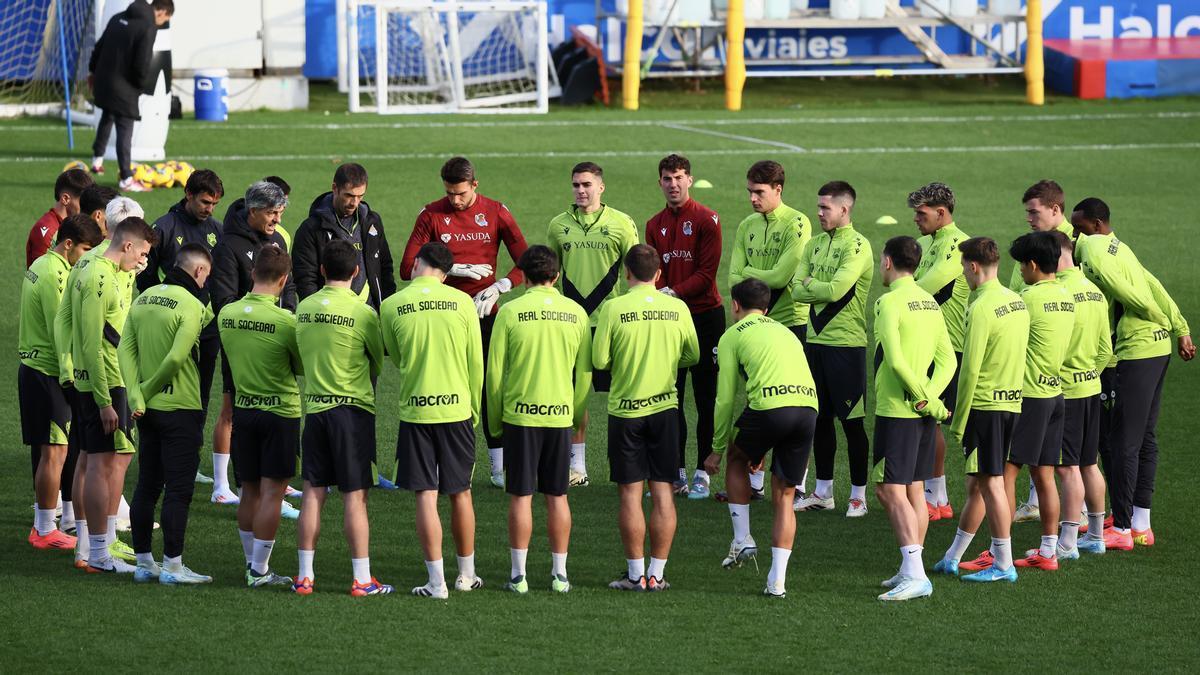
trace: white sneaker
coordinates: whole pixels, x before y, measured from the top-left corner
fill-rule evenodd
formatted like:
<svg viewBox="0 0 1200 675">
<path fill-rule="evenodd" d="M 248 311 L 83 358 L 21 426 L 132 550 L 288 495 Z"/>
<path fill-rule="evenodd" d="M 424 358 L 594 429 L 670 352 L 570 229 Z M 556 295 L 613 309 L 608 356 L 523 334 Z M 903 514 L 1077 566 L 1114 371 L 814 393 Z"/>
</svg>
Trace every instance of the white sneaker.
<svg viewBox="0 0 1200 675">
<path fill-rule="evenodd" d="M 195 483 L 204 484 L 214 484 L 214 478 L 205 475 L 198 470 L 197 470 L 194 481 Z"/>
<path fill-rule="evenodd" d="M 490 476 L 490 482 L 492 486 L 498 488 L 503 489 L 505 486 L 505 478 L 503 473 L 492 473 Z"/>
<path fill-rule="evenodd" d="M 116 523 L 117 532 L 131 532 L 131 521 L 127 518 L 123 518 L 119 517 Z M 153 522 L 153 529 L 157 530 L 161 527 L 159 522 Z"/>
<path fill-rule="evenodd" d="M 832 496 L 827 498 L 818 497 L 815 493 L 809 495 L 793 505 L 794 511 L 812 511 L 831 510 L 835 508 L 835 502 Z"/>
<path fill-rule="evenodd" d="M 212 503 L 228 505 L 238 505 L 241 499 L 231 491 L 227 490 L 218 492 L 216 491 L 213 492 L 210 500 Z"/>
<path fill-rule="evenodd" d="M 281 500 L 281 518 L 292 520 L 297 520 L 300 515 L 300 510 L 296 508 L 285 500 Z"/>
<path fill-rule="evenodd" d="M 481 588 L 484 584 L 483 580 L 479 577 L 469 578 L 461 575 L 456 578 L 455 584 L 455 588 L 457 591 L 466 592 Z"/>
<path fill-rule="evenodd" d="M 773 584 L 768 581 L 763 591 L 763 595 L 772 598 L 777 598 L 781 599 L 786 597 L 786 591 L 783 585 L 779 584 Z"/>
<path fill-rule="evenodd" d="M 435 587 L 427 583 L 426 585 L 415 587 L 411 590 L 411 595 L 443 600 L 448 599 L 449 595 L 447 586 L 443 585 Z"/>
<path fill-rule="evenodd" d="M 139 181 L 134 179 L 132 176 L 121 180 L 118 185 L 118 189 L 123 192 L 146 192 L 152 189 Z"/>
<path fill-rule="evenodd" d="M 88 572 L 131 574 L 135 572 L 136 567 L 119 559 L 110 556 L 107 561 L 101 563 L 97 566 L 88 562 L 86 567 Z"/>
<path fill-rule="evenodd" d="M 211 576 L 204 575 L 194 572 L 182 564 L 175 566 L 163 566 L 160 571 L 159 582 L 164 585 L 193 585 L 209 583 L 213 580 Z"/>
<path fill-rule="evenodd" d="M 868 511 L 865 501 L 857 498 L 851 498 L 848 503 L 848 508 L 846 513 L 846 517 L 851 518 L 863 517 L 867 515 Z"/>
<path fill-rule="evenodd" d="M 161 574 L 161 568 L 157 563 L 153 561 L 147 564 L 139 563 L 136 567 L 133 578 L 136 583 L 145 583 L 158 581 Z"/>
<path fill-rule="evenodd" d="M 1032 505 L 1026 502 L 1022 504 L 1016 509 L 1013 522 L 1028 522 L 1040 520 L 1040 509 L 1038 505 Z"/>
<path fill-rule="evenodd" d="M 289 485 L 285 489 L 285 498 L 294 499 L 299 499 L 303 497 L 303 492 Z"/>
<path fill-rule="evenodd" d="M 881 582 L 881 587 L 887 589 L 891 589 L 895 587 L 908 577 L 906 577 L 898 573 L 890 578 Z"/>
<path fill-rule="evenodd" d="M 569 487 L 585 487 L 591 484 L 587 475 L 588 474 L 571 469 L 569 472 Z"/>
<path fill-rule="evenodd" d="M 757 553 L 757 547 L 752 535 L 748 535 L 743 541 L 735 541 L 731 542 L 729 552 L 722 562 L 722 566 L 727 569 L 731 569 L 739 567 L 747 561 L 752 559 L 756 559 Z"/>
</svg>

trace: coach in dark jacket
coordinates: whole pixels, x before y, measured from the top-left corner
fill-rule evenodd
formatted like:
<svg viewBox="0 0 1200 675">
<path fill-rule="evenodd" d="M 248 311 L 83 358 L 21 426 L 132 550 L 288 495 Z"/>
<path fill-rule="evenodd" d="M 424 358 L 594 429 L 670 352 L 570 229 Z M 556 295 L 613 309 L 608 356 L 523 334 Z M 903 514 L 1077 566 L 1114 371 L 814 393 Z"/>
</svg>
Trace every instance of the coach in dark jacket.
<svg viewBox="0 0 1200 675">
<path fill-rule="evenodd" d="M 286 242 L 275 229 L 289 201 L 280 187 L 260 180 L 249 187 L 245 197 L 234 202 L 227 211 L 222 238 L 213 251 L 213 269 L 208 283 L 212 299 L 214 314 L 218 314 L 224 306 L 241 298 L 253 288 L 251 273 L 257 253 L 265 246 L 276 246 L 287 251 Z M 293 312 L 297 304 L 296 288 L 290 276 L 280 298 L 280 306 Z"/>
<path fill-rule="evenodd" d="M 222 235 L 223 225 L 214 215 L 215 208 L 224 196 L 223 183 L 215 172 L 207 169 L 193 171 L 184 188 L 184 198 L 169 208 L 168 212 L 153 222 L 158 238 L 149 251 L 147 269 L 138 275 L 136 281 L 139 290 L 143 291 L 159 282 L 167 272 L 175 267 L 175 256 L 182 246 L 191 243 L 198 244 L 211 254 Z"/>
<path fill-rule="evenodd" d="M 367 187 L 367 171 L 359 164 L 350 163 L 339 166 L 335 173 L 332 190 L 317 197 L 311 204 L 308 218 L 302 223 L 293 238 L 293 273 L 300 300 L 322 289 L 324 282 L 320 270 L 324 248 L 331 240 L 340 239 L 350 242 L 359 252 L 359 273 L 352 282 L 352 290 L 366 297 L 370 305 L 378 311 L 381 302 L 396 291 L 392 258 L 380 216 L 363 200 Z"/>
<path fill-rule="evenodd" d="M 92 85 L 95 103 L 102 111 L 93 146 L 93 167 L 99 170 L 113 125 L 117 128 L 117 152 L 123 189 L 131 189 L 132 173 L 130 162 L 133 122 L 140 119 L 139 96 L 152 85 L 150 67 L 157 30 L 169 21 L 174 11 L 173 0 L 154 0 L 149 4 L 140 0 L 134 0 L 127 9 L 112 18 L 94 47 L 89 64 L 89 81 Z"/>
</svg>

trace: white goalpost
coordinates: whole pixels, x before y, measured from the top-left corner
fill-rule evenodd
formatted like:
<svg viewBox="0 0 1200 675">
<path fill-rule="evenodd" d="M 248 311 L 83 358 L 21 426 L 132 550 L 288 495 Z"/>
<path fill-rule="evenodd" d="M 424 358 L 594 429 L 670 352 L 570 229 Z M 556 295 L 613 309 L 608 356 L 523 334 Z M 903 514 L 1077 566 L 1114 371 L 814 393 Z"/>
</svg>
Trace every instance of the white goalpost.
<svg viewBox="0 0 1200 675">
<path fill-rule="evenodd" d="M 376 112 L 380 114 L 445 113 L 547 113 L 549 99 L 556 87 L 549 58 L 547 12 L 543 1 L 517 0 L 502 1 L 348 0 L 345 15 L 346 78 L 350 112 Z"/>
</svg>

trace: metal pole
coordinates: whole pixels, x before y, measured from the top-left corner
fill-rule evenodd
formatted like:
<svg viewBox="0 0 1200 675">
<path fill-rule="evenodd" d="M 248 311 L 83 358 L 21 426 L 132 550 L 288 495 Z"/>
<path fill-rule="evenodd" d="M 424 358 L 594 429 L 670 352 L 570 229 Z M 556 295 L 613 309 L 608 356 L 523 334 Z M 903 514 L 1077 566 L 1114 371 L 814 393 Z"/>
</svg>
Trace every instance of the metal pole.
<svg viewBox="0 0 1200 675">
<path fill-rule="evenodd" d="M 64 21 L 63 0 L 57 0 L 56 7 L 58 30 L 58 36 L 64 93 L 64 106 L 67 131 L 68 148 L 74 150 L 74 144 L 71 105 L 70 75 L 68 69 Z"/>
</svg>

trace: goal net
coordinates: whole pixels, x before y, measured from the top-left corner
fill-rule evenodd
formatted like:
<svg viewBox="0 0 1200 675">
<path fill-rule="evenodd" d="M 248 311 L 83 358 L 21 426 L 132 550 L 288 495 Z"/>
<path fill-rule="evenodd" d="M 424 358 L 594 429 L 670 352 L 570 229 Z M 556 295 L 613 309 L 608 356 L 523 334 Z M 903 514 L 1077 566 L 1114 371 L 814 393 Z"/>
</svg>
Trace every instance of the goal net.
<svg viewBox="0 0 1200 675">
<path fill-rule="evenodd" d="M 66 101 L 82 102 L 86 85 L 82 80 L 91 45 L 94 41 L 93 12 L 94 0 L 0 0 L 0 117 L 27 114 L 53 114 L 63 110 Z"/>
<path fill-rule="evenodd" d="M 382 114 L 452 112 L 504 113 L 543 113 L 548 110 L 551 82 L 548 48 L 546 4 L 539 1 L 513 0 L 504 2 L 392 0 L 350 0 L 347 9 L 347 52 L 350 111 L 374 111 Z"/>
</svg>

